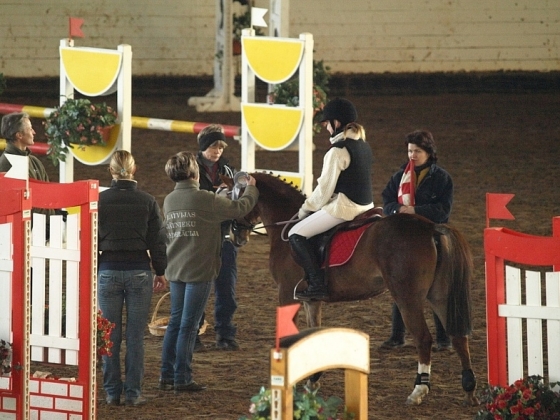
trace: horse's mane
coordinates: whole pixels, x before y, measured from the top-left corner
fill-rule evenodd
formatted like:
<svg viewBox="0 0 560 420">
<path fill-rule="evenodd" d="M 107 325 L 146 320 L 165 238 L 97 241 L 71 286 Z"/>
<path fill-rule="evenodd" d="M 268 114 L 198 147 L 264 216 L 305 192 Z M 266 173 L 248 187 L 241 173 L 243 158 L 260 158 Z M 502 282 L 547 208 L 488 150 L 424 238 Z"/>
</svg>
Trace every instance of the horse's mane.
<svg viewBox="0 0 560 420">
<path fill-rule="evenodd" d="M 263 197 L 267 197 L 267 201 L 273 202 L 277 205 L 283 207 L 288 207 L 291 205 L 299 209 L 305 198 L 305 196 L 301 190 L 291 182 L 290 183 L 280 175 L 276 175 L 271 172 L 257 172 L 252 174 L 251 175 L 257 180 L 257 187 L 260 193 Z"/>
</svg>

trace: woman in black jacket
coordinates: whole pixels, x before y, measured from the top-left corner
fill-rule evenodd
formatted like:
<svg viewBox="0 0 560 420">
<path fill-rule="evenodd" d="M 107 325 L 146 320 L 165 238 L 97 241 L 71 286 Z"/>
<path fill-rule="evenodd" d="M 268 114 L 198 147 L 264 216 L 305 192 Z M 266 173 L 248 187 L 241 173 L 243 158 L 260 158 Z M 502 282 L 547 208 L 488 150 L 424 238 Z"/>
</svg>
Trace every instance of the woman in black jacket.
<svg viewBox="0 0 560 420">
<path fill-rule="evenodd" d="M 418 214 L 436 223 L 448 223 L 453 201 L 453 183 L 450 174 L 437 165 L 437 154 L 435 142 L 430 131 L 417 130 L 407 135 L 404 143 L 407 148 L 409 161 L 402 166 L 400 170 L 393 175 L 382 193 L 384 206 L 383 210 L 385 215 L 400 213 Z M 382 348 L 390 349 L 404 345 L 405 326 L 397 305 L 393 302 L 392 315 L 392 330 L 391 337 L 382 344 Z M 434 312 L 434 322 L 436 326 L 436 334 L 437 350 L 451 349 L 450 341 L 440 320 Z"/>
<path fill-rule="evenodd" d="M 136 406 L 144 403 L 145 399 L 141 395 L 141 387 L 144 371 L 144 333 L 149 314 L 152 292 L 166 289 L 166 280 L 164 275 L 167 264 L 165 231 L 159 206 L 153 196 L 137 189 L 137 183 L 133 178 L 136 168 L 134 158 L 127 150 L 117 150 L 112 156 L 109 169 L 113 179 L 110 188 L 99 194 L 99 219 L 98 248 L 100 252 L 98 272 L 98 301 L 104 317 L 116 325 L 110 337 L 113 343 L 112 356 L 103 356 L 103 386 L 107 394 L 106 401 L 108 405 L 119 405 L 121 396 L 124 392 L 125 404 Z M 126 303 L 126 336 L 125 381 L 121 382 L 120 351 L 122 339 L 122 311 Z M 156 273 L 152 276 L 152 268 Z"/>
</svg>

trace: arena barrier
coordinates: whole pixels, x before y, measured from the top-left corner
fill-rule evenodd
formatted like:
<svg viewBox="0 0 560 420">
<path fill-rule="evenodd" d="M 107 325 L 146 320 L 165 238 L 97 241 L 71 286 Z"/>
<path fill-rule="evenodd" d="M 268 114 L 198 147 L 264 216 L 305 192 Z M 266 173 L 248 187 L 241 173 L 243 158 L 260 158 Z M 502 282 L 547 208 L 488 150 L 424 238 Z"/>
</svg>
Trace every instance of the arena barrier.
<svg viewBox="0 0 560 420">
<path fill-rule="evenodd" d="M 486 228 L 484 232 L 484 241 L 486 265 L 486 287 L 488 360 L 488 380 L 490 385 L 506 387 L 519 379 L 534 375 L 540 375 L 549 382 L 560 382 L 560 217 L 553 217 L 553 237 L 542 237 L 525 234 L 504 228 Z M 516 265 L 506 265 L 506 261 Z"/>
<path fill-rule="evenodd" d="M 356 420 L 366 420 L 368 416 L 368 406 L 367 377 L 370 368 L 369 345 L 369 336 L 362 332 L 345 328 L 316 328 L 302 331 L 298 334 L 285 337 L 281 340 L 279 349 L 271 349 L 270 354 L 271 378 L 271 397 L 272 401 L 271 420 L 286 420 L 293 419 L 293 387 L 299 381 L 315 373 L 333 369 L 345 369 L 345 405 L 349 413 L 353 413 Z"/>
<path fill-rule="evenodd" d="M 96 419 L 96 353 L 97 305 L 97 223 L 98 181 L 91 180 L 62 184 L 29 180 L 29 190 L 24 180 L 6 178 L 1 173 L 0 178 L 0 250 L 0 332 L 0 338 L 12 343 L 12 372 L 0 377 L 0 417 L 4 420 L 37 419 Z M 78 366 L 76 377 L 54 379 L 34 377 L 30 370 L 31 362 Z M 51 216 L 47 227 L 46 216 L 33 213 L 33 229 L 31 229 L 31 207 L 58 209 L 78 206 L 80 213 L 68 215 L 66 224 L 62 220 L 62 216 Z"/>
<path fill-rule="evenodd" d="M 177 120 L 158 119 L 154 118 L 132 116 L 132 127 L 135 128 L 157 130 L 198 134 L 204 128 L 212 123 L 193 122 Z M 14 112 L 27 112 L 31 117 L 42 118 L 46 118 L 56 109 L 50 108 L 4 103 L 0 103 L 0 114 L 6 114 Z M 226 136 L 237 139 L 241 134 L 241 126 L 223 125 Z"/>
</svg>

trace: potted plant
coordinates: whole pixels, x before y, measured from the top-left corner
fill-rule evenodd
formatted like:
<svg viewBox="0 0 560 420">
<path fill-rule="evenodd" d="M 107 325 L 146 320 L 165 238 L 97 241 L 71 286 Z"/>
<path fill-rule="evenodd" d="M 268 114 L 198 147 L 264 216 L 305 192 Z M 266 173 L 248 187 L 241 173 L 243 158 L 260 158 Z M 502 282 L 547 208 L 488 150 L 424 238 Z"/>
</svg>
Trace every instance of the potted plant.
<svg viewBox="0 0 560 420">
<path fill-rule="evenodd" d="M 485 408 L 479 411 L 474 419 L 479 420 L 512 419 L 545 419 L 549 420 L 560 419 L 560 392 L 554 391 L 554 388 L 560 387 L 560 382 L 545 384 L 542 377 L 537 375 L 533 375 L 523 379 L 518 380 L 508 387 L 490 386 L 483 392 L 482 397 Z"/>
<path fill-rule="evenodd" d="M 57 107 L 44 122 L 46 139 L 49 145 L 48 155 L 55 166 L 58 165 L 59 160 L 64 161 L 70 148 L 77 147 L 82 149 L 86 146 L 105 145 L 109 130 L 116 123 L 117 117 L 116 111 L 105 103 L 99 104 L 93 104 L 87 99 L 77 99 L 69 98 L 61 106 Z"/>
<path fill-rule="evenodd" d="M 313 106 L 314 116 L 319 118 L 322 111 L 327 102 L 328 84 L 330 76 L 327 72 L 331 69 L 323 64 L 323 60 L 319 61 L 313 60 Z M 269 101 L 278 104 L 285 104 L 288 106 L 298 106 L 299 102 L 299 79 L 297 75 L 283 83 L 275 85 L 272 92 L 269 96 Z M 314 125 L 314 132 L 319 133 L 321 126 L 317 121 Z"/>
<path fill-rule="evenodd" d="M 298 391 L 297 387 L 294 387 L 293 398 L 293 407 L 294 419 L 321 420 L 351 420 L 355 418 L 354 413 L 348 413 L 341 399 L 337 397 L 331 397 L 326 400 L 317 395 L 319 388 L 312 390 L 308 387 L 304 386 L 302 391 Z M 260 392 L 251 398 L 251 404 L 249 409 L 250 415 L 241 417 L 239 420 L 270 420 L 272 404 L 271 401 L 271 390 L 261 387 Z"/>
</svg>

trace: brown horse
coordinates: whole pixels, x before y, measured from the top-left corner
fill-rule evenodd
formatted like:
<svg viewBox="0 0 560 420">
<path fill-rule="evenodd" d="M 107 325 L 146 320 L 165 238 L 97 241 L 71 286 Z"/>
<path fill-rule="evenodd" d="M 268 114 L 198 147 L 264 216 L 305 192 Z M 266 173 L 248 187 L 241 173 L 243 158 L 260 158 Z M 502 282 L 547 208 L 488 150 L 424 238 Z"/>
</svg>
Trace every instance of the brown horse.
<svg viewBox="0 0 560 420">
<path fill-rule="evenodd" d="M 329 294 L 328 302 L 355 301 L 371 298 L 389 290 L 400 310 L 407 329 L 414 338 L 418 354 L 418 370 L 414 389 L 407 399 L 407 404 L 419 404 L 429 391 L 432 338 L 424 317 L 424 305 L 427 300 L 445 326 L 462 364 L 462 386 L 466 394 L 466 403 L 474 405 L 479 403 L 475 396 L 476 380 L 471 365 L 468 336 L 471 331 L 471 310 L 470 285 L 472 278 L 472 258 L 467 242 L 457 230 L 448 225 L 438 225 L 418 215 L 397 214 L 376 220 L 365 232 L 357 245 L 353 256 L 345 265 L 329 268 L 326 272 Z M 260 195 L 257 205 L 245 218 L 234 222 L 234 239 L 241 246 L 248 238 L 248 233 L 256 223 L 263 222 L 270 240 L 269 268 L 278 287 L 280 305 L 294 303 L 294 291 L 304 274 L 292 257 L 286 233 L 289 228 L 285 223 L 296 215 L 305 198 L 301 192 L 278 177 L 263 173 L 253 173 Z M 322 301 L 304 302 L 308 327 L 319 327 L 321 322 Z"/>
</svg>

